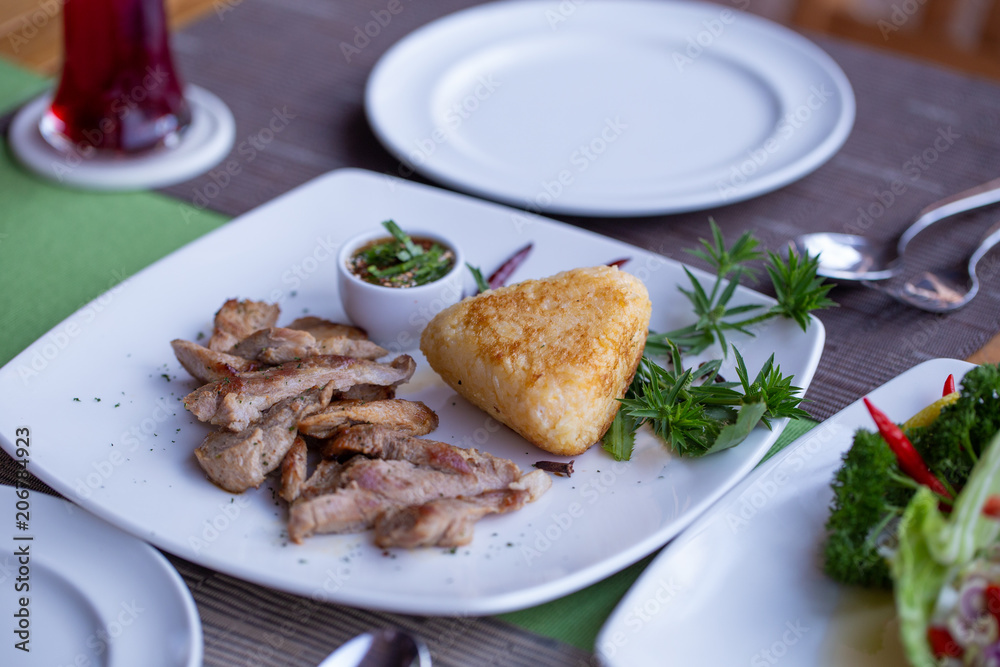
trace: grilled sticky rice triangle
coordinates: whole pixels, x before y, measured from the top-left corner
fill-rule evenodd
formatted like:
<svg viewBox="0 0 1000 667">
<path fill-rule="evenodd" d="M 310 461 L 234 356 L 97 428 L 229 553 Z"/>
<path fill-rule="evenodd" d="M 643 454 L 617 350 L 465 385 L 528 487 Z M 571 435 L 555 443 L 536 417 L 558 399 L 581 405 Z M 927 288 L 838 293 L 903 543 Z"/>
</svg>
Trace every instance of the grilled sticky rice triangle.
<svg viewBox="0 0 1000 667">
<path fill-rule="evenodd" d="M 470 297 L 442 311 L 424 329 L 420 346 L 432 368 L 459 394 L 542 449 L 558 455 L 577 456 L 599 440 L 611 424 L 642 355 L 649 324 L 651 305 L 645 286 L 636 278 L 613 267 L 604 266 L 567 271 L 542 280 L 530 280 Z"/>
</svg>

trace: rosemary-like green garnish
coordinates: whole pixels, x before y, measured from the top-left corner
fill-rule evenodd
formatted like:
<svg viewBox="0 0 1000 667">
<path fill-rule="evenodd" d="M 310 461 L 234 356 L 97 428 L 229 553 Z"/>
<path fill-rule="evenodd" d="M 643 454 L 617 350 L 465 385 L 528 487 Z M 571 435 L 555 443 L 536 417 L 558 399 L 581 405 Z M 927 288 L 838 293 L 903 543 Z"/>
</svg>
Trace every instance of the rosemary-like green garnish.
<svg viewBox="0 0 1000 667">
<path fill-rule="evenodd" d="M 725 335 L 735 331 L 752 337 L 750 326 L 775 317 L 794 319 L 804 331 L 809 325 L 811 311 L 837 305 L 826 296 L 831 287 L 816 275 L 818 257 L 799 257 L 791 250 L 787 258 L 769 251 L 766 269 L 777 295 L 777 304 L 769 308 L 755 304 L 729 306 L 741 278 L 754 276 L 747 263 L 760 259 L 759 242 L 747 231 L 728 249 L 718 225 L 710 219 L 712 240 L 700 240 L 702 247 L 687 251 L 709 263 L 716 271 L 715 281 L 708 289 L 685 267 L 691 288 L 678 287 L 692 304 L 697 320 L 689 326 L 662 334 L 649 333 L 644 354 L 616 418 L 602 439 L 603 446 L 617 461 L 630 458 L 637 429 L 648 422 L 654 433 L 679 455 L 703 456 L 740 444 L 759 423 L 770 429 L 772 419 L 806 417 L 807 413 L 799 408 L 801 389 L 792 384 L 793 377 L 783 375 L 771 355 L 752 380 L 741 353 L 733 346 L 739 382 L 719 382 L 718 373 L 723 359 L 711 360 L 694 369 L 684 369 L 682 355 L 700 353 L 718 341 L 724 358 L 731 347 Z M 654 362 L 653 356 L 667 356 L 671 371 Z"/>
</svg>

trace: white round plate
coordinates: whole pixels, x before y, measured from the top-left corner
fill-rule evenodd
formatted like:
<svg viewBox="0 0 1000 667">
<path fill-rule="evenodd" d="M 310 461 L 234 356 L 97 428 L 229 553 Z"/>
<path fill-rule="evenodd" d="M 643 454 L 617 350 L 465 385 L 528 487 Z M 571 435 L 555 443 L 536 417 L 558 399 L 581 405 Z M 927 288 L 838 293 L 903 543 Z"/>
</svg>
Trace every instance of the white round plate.
<svg viewBox="0 0 1000 667">
<path fill-rule="evenodd" d="M 68 502 L 42 493 L 30 492 L 26 499 L 17 497 L 14 487 L 0 485 L 0 504 L 9 520 L 7 535 L 0 543 L 1 616 L 6 620 L 6 638 L 0 646 L 0 665 L 88 665 L 92 667 L 198 667 L 202 662 L 203 644 L 200 619 L 191 594 L 178 573 L 158 551 Z M 26 520 L 27 530 L 18 530 L 15 519 Z M 25 515 L 16 514 L 18 502 L 25 503 Z"/>
<path fill-rule="evenodd" d="M 831 484 L 857 429 L 875 430 L 871 417 L 860 399 L 799 438 L 734 487 L 657 556 L 612 613 L 598 637 L 595 650 L 603 667 L 652 667 L 660 665 L 736 665 L 796 667 L 904 667 L 908 664 L 901 643 L 892 592 L 868 590 L 835 582 L 822 572 L 822 555 L 833 494 Z M 949 373 L 960 380 L 974 365 L 954 359 L 933 359 L 914 367 L 867 395 L 896 422 L 902 422 L 938 398 Z"/>
<path fill-rule="evenodd" d="M 809 40 L 772 22 L 721 5 L 680 1 L 592 0 L 585 3 L 529 0 L 488 4 L 453 14 L 415 31 L 392 47 L 377 64 L 367 84 L 366 105 L 369 121 L 379 139 L 401 162 L 402 176 L 414 169 L 449 186 L 535 211 L 588 215 L 640 215 L 697 210 L 751 198 L 795 181 L 820 166 L 840 148 L 853 126 L 855 106 L 851 85 L 834 61 Z"/>
<path fill-rule="evenodd" d="M 13 119 L 9 132 L 10 148 L 18 160 L 36 174 L 64 185 L 93 190 L 135 190 L 162 187 L 186 181 L 212 168 L 229 154 L 235 140 L 235 120 L 225 103 L 212 93 L 197 86 L 190 85 L 185 88 L 185 96 L 192 111 L 192 123 L 184 131 L 177 146 L 158 148 L 134 155 L 125 156 L 93 152 L 92 148 L 60 151 L 46 141 L 39 130 L 39 123 L 52 100 L 51 94 L 43 95 L 24 106 Z"/>
</svg>

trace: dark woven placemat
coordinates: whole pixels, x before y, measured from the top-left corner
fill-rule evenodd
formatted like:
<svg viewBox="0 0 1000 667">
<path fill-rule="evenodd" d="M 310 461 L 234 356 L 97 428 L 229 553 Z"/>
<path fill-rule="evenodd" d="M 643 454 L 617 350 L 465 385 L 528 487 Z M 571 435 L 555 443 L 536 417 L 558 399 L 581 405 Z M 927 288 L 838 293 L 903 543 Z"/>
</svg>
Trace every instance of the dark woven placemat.
<svg viewBox="0 0 1000 667">
<path fill-rule="evenodd" d="M 374 5 L 313 0 L 263 1 L 239 3 L 184 30 L 175 39 L 175 53 L 186 79 L 217 92 L 231 107 L 237 119 L 237 147 L 230 158 L 240 171 L 234 177 L 217 171 L 164 191 L 179 198 L 236 216 L 324 172 L 341 167 L 360 167 L 397 176 L 410 173 L 381 147 L 364 118 L 362 89 L 373 64 L 390 45 L 420 25 L 473 3 L 463 0 L 430 3 L 408 2 L 366 44 L 356 36 L 373 18 Z M 667 255 L 691 261 L 680 252 L 706 233 L 710 214 L 732 238 L 744 229 L 754 229 L 768 247 L 779 249 L 794 235 L 807 231 L 860 231 L 890 242 L 923 207 L 937 199 L 1000 175 L 1000 85 L 828 39 L 817 40 L 845 70 L 857 94 L 857 123 L 846 145 L 828 164 L 794 184 L 751 201 L 689 214 L 631 219 L 554 217 Z M 826 418 L 869 390 L 926 358 L 970 356 L 1000 329 L 1000 279 L 997 261 L 987 261 L 981 270 L 984 290 L 969 307 L 945 317 L 922 313 L 862 287 L 838 288 L 832 294 L 842 307 L 819 315 L 827 329 L 827 345 L 811 390 L 808 410 L 818 419 Z M 929 231 L 912 246 L 913 265 L 963 258 L 1000 213 L 998 209 L 958 218 Z M 281 127 L 279 132 L 260 134 L 269 127 Z"/>
</svg>

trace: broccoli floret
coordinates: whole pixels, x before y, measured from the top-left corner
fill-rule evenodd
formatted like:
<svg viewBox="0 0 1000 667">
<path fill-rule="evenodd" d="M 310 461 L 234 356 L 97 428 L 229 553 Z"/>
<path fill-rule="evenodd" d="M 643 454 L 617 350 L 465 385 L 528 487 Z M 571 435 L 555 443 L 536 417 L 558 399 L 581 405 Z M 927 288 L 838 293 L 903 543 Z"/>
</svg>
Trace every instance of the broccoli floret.
<svg viewBox="0 0 1000 667">
<path fill-rule="evenodd" d="M 899 469 L 894 455 L 881 436 L 871 431 L 859 430 L 832 484 L 834 495 L 830 517 L 827 523 L 828 539 L 825 549 L 825 570 L 828 575 L 841 582 L 869 587 L 891 588 L 892 582 L 886 562 L 877 550 L 878 539 L 894 518 L 900 516 L 915 492 L 914 486 Z M 929 426 L 908 431 L 907 435 L 931 471 L 957 491 L 963 487 L 978 457 L 1000 428 L 1000 365 L 986 365 L 970 370 L 962 382 L 961 397 L 942 410 L 938 418 Z"/>
<path fill-rule="evenodd" d="M 954 406 L 962 406 L 974 414 L 969 424 L 969 438 L 976 454 L 980 454 L 1000 428 L 1000 368 L 996 365 L 983 365 L 971 370 L 962 381 L 961 397 Z"/>
<path fill-rule="evenodd" d="M 841 582 L 869 587 L 890 588 L 892 580 L 885 560 L 878 554 L 876 530 L 900 513 L 914 491 L 901 486 L 891 478 L 899 474 L 894 454 L 878 434 L 860 429 L 855 435 L 853 445 L 843 458 L 843 463 L 832 484 L 834 495 L 831 514 L 827 523 L 828 539 L 825 549 L 825 570 L 828 575 Z"/>
<path fill-rule="evenodd" d="M 958 491 L 962 488 L 979 456 L 992 437 L 1000 430 L 1000 369 L 995 365 L 983 365 L 969 371 L 962 383 L 961 395 L 956 402 L 944 408 L 936 421 L 926 427 L 907 433 L 915 447 L 931 470 Z"/>
</svg>

